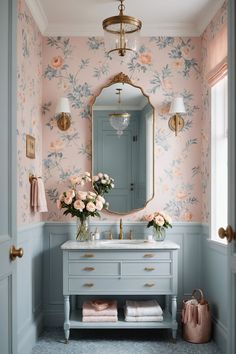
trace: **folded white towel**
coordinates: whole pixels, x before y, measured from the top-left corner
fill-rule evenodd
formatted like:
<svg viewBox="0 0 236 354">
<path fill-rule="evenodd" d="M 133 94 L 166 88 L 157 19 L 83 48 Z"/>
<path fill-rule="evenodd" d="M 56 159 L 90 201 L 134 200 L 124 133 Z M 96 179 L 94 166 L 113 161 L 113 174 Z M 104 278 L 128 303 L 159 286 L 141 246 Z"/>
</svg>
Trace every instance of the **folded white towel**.
<svg viewBox="0 0 236 354">
<path fill-rule="evenodd" d="M 159 322 L 163 321 L 163 316 L 126 316 L 125 319 L 125 321 L 130 322 Z"/>
<path fill-rule="evenodd" d="M 125 309 L 125 315 L 130 316 L 161 316 L 163 313 L 162 309 L 156 300 L 138 301 L 131 301 L 127 300 L 126 302 Z"/>
</svg>

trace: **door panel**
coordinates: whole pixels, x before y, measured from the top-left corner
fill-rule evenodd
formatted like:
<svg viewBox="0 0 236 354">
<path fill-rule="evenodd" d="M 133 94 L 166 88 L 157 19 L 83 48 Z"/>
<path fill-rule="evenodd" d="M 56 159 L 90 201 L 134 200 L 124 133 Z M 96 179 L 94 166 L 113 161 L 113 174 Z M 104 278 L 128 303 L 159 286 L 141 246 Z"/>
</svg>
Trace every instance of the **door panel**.
<svg viewBox="0 0 236 354">
<path fill-rule="evenodd" d="M 228 48 L 231 48 L 228 52 L 228 62 L 229 66 L 228 71 L 228 77 L 229 109 L 228 108 L 229 116 L 229 126 L 228 130 L 229 134 L 229 144 L 228 148 L 229 154 L 229 164 L 228 168 L 229 184 L 229 207 L 228 224 L 232 226 L 233 230 L 236 231 L 236 195 L 235 197 L 236 190 L 235 186 L 236 176 L 236 146 L 235 142 L 236 136 L 236 126 L 235 122 L 236 112 L 236 82 L 235 78 L 236 72 L 236 28 L 235 24 L 236 18 L 236 6 L 234 0 L 228 0 Z M 229 309 L 228 314 L 229 318 L 228 323 L 228 354 L 236 353 L 236 339 L 235 335 L 236 329 L 236 241 L 232 241 L 228 246 L 228 295 L 229 293 L 228 306 Z"/>
<path fill-rule="evenodd" d="M 0 44 L 1 48 L 0 55 L 0 96 L 1 118 L 0 141 L 0 167 L 1 165 L 0 180 L 1 210 L 0 217 L 0 317 L 0 352 L 6 354 L 16 354 L 16 320 L 15 316 L 16 312 L 16 306 L 15 275 L 16 267 L 15 262 L 11 262 L 9 257 L 10 247 L 16 242 L 16 61 L 16 24 L 17 4 L 17 0 L 0 0 Z"/>
</svg>

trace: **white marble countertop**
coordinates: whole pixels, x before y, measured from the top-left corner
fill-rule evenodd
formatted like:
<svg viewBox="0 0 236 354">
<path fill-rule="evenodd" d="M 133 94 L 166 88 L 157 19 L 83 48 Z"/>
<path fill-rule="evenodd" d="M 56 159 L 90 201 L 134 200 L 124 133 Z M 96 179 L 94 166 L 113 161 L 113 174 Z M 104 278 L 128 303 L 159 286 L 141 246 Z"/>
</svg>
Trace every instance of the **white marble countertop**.
<svg viewBox="0 0 236 354">
<path fill-rule="evenodd" d="M 167 249 L 173 250 L 174 249 L 179 249 L 180 247 L 179 245 L 173 242 L 169 241 L 163 241 L 159 242 L 142 240 L 102 240 L 96 241 L 80 242 L 73 240 L 69 240 L 61 245 L 61 249 L 66 250 L 73 250 L 98 249 L 102 250 L 111 249 L 115 250 L 119 249 L 133 249 L 137 250 L 148 249 L 158 250 Z"/>
</svg>

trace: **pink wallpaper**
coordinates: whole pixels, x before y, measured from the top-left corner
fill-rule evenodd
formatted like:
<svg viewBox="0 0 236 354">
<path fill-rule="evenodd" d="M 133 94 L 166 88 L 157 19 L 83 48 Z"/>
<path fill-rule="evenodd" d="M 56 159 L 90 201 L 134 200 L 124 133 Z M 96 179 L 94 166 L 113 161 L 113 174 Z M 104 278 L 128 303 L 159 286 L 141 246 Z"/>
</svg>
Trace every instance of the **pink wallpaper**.
<svg viewBox="0 0 236 354">
<path fill-rule="evenodd" d="M 17 212 L 18 226 L 38 222 L 42 219 L 40 213 L 32 213 L 30 209 L 30 195 L 29 172 L 40 176 L 42 173 L 42 116 L 41 112 L 42 100 L 42 37 L 24 1 L 18 0 L 17 49 L 17 172 L 18 176 L 17 195 Z M 30 134 L 36 138 L 36 159 L 31 159 L 26 156 L 26 134 Z"/>
<path fill-rule="evenodd" d="M 121 71 L 130 76 L 134 83 L 143 87 L 145 93 L 149 95 L 152 103 L 156 110 L 155 155 L 155 198 L 147 205 L 146 210 L 127 215 L 124 219 L 129 220 L 138 220 L 146 213 L 156 210 L 165 209 L 176 221 L 201 221 L 202 188 L 201 183 L 201 99 L 201 77 L 200 73 L 201 43 L 200 38 L 186 38 L 162 37 L 142 38 L 137 56 L 132 59 L 126 58 L 122 61 L 118 59 L 112 60 L 105 56 L 103 38 L 44 38 L 43 42 L 43 105 L 44 109 L 43 126 L 43 171 L 46 184 L 49 212 L 46 216 L 46 220 L 64 220 L 62 212 L 56 209 L 56 200 L 67 185 L 68 177 L 83 171 L 91 171 L 91 119 L 89 111 L 89 105 L 93 95 L 115 75 Z M 186 124 L 184 131 L 175 137 L 168 127 L 168 108 L 173 97 L 178 94 L 183 95 L 187 111 L 185 118 Z M 62 96 L 68 96 L 72 107 L 72 126 L 68 131 L 62 132 L 57 128 L 54 116 L 57 99 Z M 102 219 L 114 219 L 113 215 L 103 213 Z"/>
<path fill-rule="evenodd" d="M 202 103 L 201 132 L 201 154 L 202 158 L 201 173 L 202 177 L 201 181 L 202 185 L 202 216 L 201 218 L 203 222 L 209 222 L 210 214 L 211 187 L 210 182 L 210 153 L 211 155 L 210 146 L 211 131 L 210 118 L 210 88 L 207 82 L 208 66 L 208 59 L 210 43 L 214 39 L 217 34 L 227 22 L 227 7 L 225 2 L 221 9 L 217 13 L 204 32 L 201 38 L 201 42 L 202 52 L 201 56 L 202 62 Z"/>
<path fill-rule="evenodd" d="M 19 0 L 18 25 L 18 156 L 18 225 L 34 223 L 41 220 L 41 214 L 32 214 L 30 210 L 30 186 L 28 180 L 29 173 L 43 174 L 45 182 L 49 212 L 44 215 L 45 220 L 66 220 L 56 206 L 56 200 L 67 185 L 68 176 L 91 170 L 91 121 L 89 105 L 94 94 L 116 74 L 121 71 L 130 76 L 134 83 L 143 87 L 144 92 L 149 95 L 150 99 L 156 110 L 155 153 L 155 196 L 144 211 L 127 215 L 124 220 L 139 220 L 145 214 L 152 211 L 164 209 L 177 221 L 207 221 L 209 213 L 209 119 L 209 94 L 205 79 L 205 69 L 207 54 L 207 43 L 226 19 L 225 5 L 208 27 L 201 38 L 159 37 L 150 37 L 142 38 L 137 56 L 132 59 L 126 57 L 123 61 L 106 57 L 102 37 L 43 38 L 34 22 L 30 13 L 23 0 Z M 168 109 L 173 96 L 183 95 L 187 111 L 185 118 L 186 127 L 176 138 L 168 127 Z M 54 116 L 56 101 L 62 96 L 68 96 L 72 107 L 72 126 L 68 131 L 62 132 L 57 128 Z M 30 134 L 36 137 L 36 159 L 32 160 L 25 157 L 25 134 Z M 102 219 L 113 219 L 117 217 L 103 212 Z"/>
</svg>

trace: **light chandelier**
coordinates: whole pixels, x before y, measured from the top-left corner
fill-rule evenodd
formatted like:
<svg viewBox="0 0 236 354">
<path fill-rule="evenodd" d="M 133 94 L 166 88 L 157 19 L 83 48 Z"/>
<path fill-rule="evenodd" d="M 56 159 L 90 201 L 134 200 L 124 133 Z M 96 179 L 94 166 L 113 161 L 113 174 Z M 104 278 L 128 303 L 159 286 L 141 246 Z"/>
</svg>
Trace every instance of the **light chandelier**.
<svg viewBox="0 0 236 354">
<path fill-rule="evenodd" d="M 117 135 L 120 137 L 123 133 L 124 130 L 128 127 L 130 120 L 130 116 L 131 116 L 128 112 L 120 111 L 118 112 L 116 112 L 109 114 L 109 121 L 112 127 L 117 131 Z M 116 94 L 118 95 L 118 103 L 120 106 L 121 102 L 121 93 L 122 89 L 117 87 L 116 92 L 117 90 Z"/>
<path fill-rule="evenodd" d="M 104 20 L 103 23 L 104 35 L 106 51 L 110 54 L 111 53 L 118 53 L 119 57 L 120 56 L 124 57 L 127 51 L 136 52 L 137 48 L 139 34 L 142 26 L 142 22 L 138 19 L 134 17 L 130 16 L 124 15 L 125 6 L 123 5 L 124 0 L 117 0 L 121 2 L 118 7 L 119 15 L 110 17 Z"/>
</svg>

